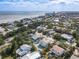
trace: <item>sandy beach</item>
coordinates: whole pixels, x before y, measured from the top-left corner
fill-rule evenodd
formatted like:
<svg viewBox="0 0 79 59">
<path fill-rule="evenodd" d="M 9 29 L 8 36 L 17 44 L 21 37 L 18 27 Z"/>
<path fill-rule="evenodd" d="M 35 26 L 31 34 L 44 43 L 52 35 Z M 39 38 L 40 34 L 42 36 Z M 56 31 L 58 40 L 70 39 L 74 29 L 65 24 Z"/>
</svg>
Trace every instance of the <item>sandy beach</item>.
<svg viewBox="0 0 79 59">
<path fill-rule="evenodd" d="M 30 18 L 37 17 L 45 14 L 37 14 L 39 15 L 36 14 L 34 15 L 0 15 L 0 23 L 12 22 L 16 20 L 16 21 L 20 20 L 24 18 Z"/>
</svg>

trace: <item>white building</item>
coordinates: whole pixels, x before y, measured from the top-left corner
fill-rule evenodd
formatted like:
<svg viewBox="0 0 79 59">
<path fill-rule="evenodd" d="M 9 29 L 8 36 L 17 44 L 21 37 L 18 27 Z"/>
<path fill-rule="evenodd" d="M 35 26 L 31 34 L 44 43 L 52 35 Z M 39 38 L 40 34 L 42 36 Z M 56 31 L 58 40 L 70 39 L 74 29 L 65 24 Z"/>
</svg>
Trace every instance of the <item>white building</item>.
<svg viewBox="0 0 79 59">
<path fill-rule="evenodd" d="M 34 52 L 27 54 L 20 58 L 21 59 L 39 59 L 41 56 L 42 55 L 38 52 Z"/>
<path fill-rule="evenodd" d="M 73 53 L 73 54 L 70 59 L 79 59 L 79 47 L 77 47 Z"/>
<path fill-rule="evenodd" d="M 79 59 L 79 57 L 72 55 L 70 59 Z"/>
<path fill-rule="evenodd" d="M 35 32 L 34 36 L 33 34 L 32 37 L 33 42 L 34 42 L 38 43 L 41 39 L 43 36 L 43 34 L 41 33 Z"/>
<path fill-rule="evenodd" d="M 55 18 L 54 21 L 55 22 L 59 22 L 59 18 Z"/>
<path fill-rule="evenodd" d="M 8 32 L 4 30 L 6 29 L 5 28 L 0 27 L 0 33 L 4 35 Z"/>
<path fill-rule="evenodd" d="M 40 39 L 39 45 L 42 47 L 46 47 L 44 48 L 48 47 L 48 44 L 53 44 L 55 40 L 51 37 L 44 36 L 44 37 L 41 41 Z"/>
<path fill-rule="evenodd" d="M 72 35 L 64 34 L 63 34 L 60 36 L 64 38 L 68 40 L 67 41 L 71 43 L 72 41 L 73 43 L 74 39 Z"/>
<path fill-rule="evenodd" d="M 43 26 L 41 25 L 37 27 L 37 30 L 46 30 L 47 28 L 47 26 Z"/>
<path fill-rule="evenodd" d="M 16 50 L 16 54 L 17 54 L 21 56 L 22 56 L 28 53 L 28 51 L 29 53 L 32 47 L 30 45 L 24 44 L 21 46 L 20 47 L 20 48 Z"/>
<path fill-rule="evenodd" d="M 75 57 L 76 56 L 79 56 L 79 48 L 76 48 L 74 52 Z"/>
<path fill-rule="evenodd" d="M 43 33 L 38 33 L 38 31 L 36 31 L 35 34 L 36 35 L 39 37 L 43 37 Z"/>
<path fill-rule="evenodd" d="M 4 28 L 0 27 L 0 32 L 4 32 L 6 30 Z"/>
</svg>

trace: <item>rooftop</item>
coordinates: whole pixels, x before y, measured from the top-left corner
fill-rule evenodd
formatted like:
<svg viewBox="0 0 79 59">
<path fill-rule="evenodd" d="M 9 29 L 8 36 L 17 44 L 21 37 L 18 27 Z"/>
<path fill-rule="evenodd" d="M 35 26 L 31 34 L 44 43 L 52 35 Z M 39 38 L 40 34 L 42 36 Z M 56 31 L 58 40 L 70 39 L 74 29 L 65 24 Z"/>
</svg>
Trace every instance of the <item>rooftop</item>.
<svg viewBox="0 0 79 59">
<path fill-rule="evenodd" d="M 75 49 L 74 54 L 75 56 L 79 56 L 79 49 Z"/>
<path fill-rule="evenodd" d="M 72 35 L 64 34 L 62 34 L 61 37 L 63 37 L 67 39 L 72 39 L 74 37 Z"/>
<path fill-rule="evenodd" d="M 50 43 L 54 43 L 54 39 L 51 37 L 43 36 L 45 37 L 41 40 L 44 42 L 48 44 L 48 43 L 52 44 Z"/>
<path fill-rule="evenodd" d="M 29 45 L 25 44 L 21 46 L 20 47 L 20 48 L 16 50 L 16 53 L 21 56 L 25 55 L 26 54 L 30 51 L 32 47 Z"/>
<path fill-rule="evenodd" d="M 39 36 L 37 37 L 42 37 L 43 35 L 43 33 L 40 33 L 36 32 L 35 35 Z"/>
<path fill-rule="evenodd" d="M 72 55 L 70 59 L 79 59 L 79 57 Z"/>
<path fill-rule="evenodd" d="M 58 52 L 60 53 L 60 52 L 64 51 L 64 49 L 56 45 L 54 45 L 52 49 L 53 49 Z"/>
<path fill-rule="evenodd" d="M 20 59 L 37 59 L 41 57 L 40 53 L 38 52 L 35 52 L 27 54 Z"/>
<path fill-rule="evenodd" d="M 0 32 L 4 32 L 6 30 L 4 28 L 0 27 Z"/>
</svg>

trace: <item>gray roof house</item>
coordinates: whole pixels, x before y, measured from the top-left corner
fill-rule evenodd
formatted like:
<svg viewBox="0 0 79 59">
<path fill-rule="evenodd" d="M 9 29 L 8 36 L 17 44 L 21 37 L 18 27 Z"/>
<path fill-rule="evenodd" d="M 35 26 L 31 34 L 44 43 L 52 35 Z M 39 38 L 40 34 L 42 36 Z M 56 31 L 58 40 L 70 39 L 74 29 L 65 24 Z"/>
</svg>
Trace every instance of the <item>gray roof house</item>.
<svg viewBox="0 0 79 59">
<path fill-rule="evenodd" d="M 37 40 L 38 38 L 38 36 L 37 35 L 33 35 L 32 38 L 33 40 Z"/>
<path fill-rule="evenodd" d="M 53 44 L 55 40 L 51 37 L 44 36 L 46 37 L 42 38 L 42 40 L 40 40 L 39 45 L 40 47 L 47 48 L 48 46 L 48 44 Z"/>
<path fill-rule="evenodd" d="M 45 41 L 41 40 L 40 39 L 39 46 L 41 48 L 47 48 L 48 46 L 48 45 Z"/>
<path fill-rule="evenodd" d="M 48 27 L 41 25 L 36 28 L 38 30 L 44 30 Z"/>
<path fill-rule="evenodd" d="M 63 34 L 60 36 L 64 38 L 68 40 L 67 41 L 71 43 L 74 42 L 74 39 L 72 35 L 64 34 Z"/>
<path fill-rule="evenodd" d="M 33 35 L 32 37 L 32 41 L 36 43 L 40 42 L 39 41 L 39 37 L 37 35 Z"/>
<path fill-rule="evenodd" d="M 43 28 L 42 26 L 39 26 L 35 29 L 40 30 L 44 29 Z"/>
<path fill-rule="evenodd" d="M 36 34 L 32 35 L 32 38 L 33 42 L 38 43 L 39 43 L 39 42 L 42 38 L 42 33 L 34 33 Z"/>
<path fill-rule="evenodd" d="M 36 51 L 37 52 L 34 52 L 27 54 L 20 58 L 21 59 L 40 59 L 41 55 L 40 53 Z"/>
<path fill-rule="evenodd" d="M 32 47 L 30 45 L 24 44 L 21 46 L 20 47 L 20 48 L 16 50 L 16 54 L 19 54 L 17 55 L 22 56 L 28 53 L 28 51 L 29 53 Z"/>
<path fill-rule="evenodd" d="M 50 35 L 55 33 L 55 31 L 53 30 L 49 30 L 48 33 Z"/>
</svg>

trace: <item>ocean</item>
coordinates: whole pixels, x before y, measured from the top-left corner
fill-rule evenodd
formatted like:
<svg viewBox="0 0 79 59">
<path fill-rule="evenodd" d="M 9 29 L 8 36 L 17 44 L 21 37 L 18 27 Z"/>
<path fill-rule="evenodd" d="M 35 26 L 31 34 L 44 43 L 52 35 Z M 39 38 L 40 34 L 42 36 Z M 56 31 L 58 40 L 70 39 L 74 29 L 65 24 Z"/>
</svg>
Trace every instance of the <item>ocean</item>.
<svg viewBox="0 0 79 59">
<path fill-rule="evenodd" d="M 40 16 L 45 15 L 45 12 L 30 12 L 18 11 L 0 11 L 0 23 L 4 23 L 9 22 L 18 21 L 24 18 L 31 18 Z"/>
</svg>

